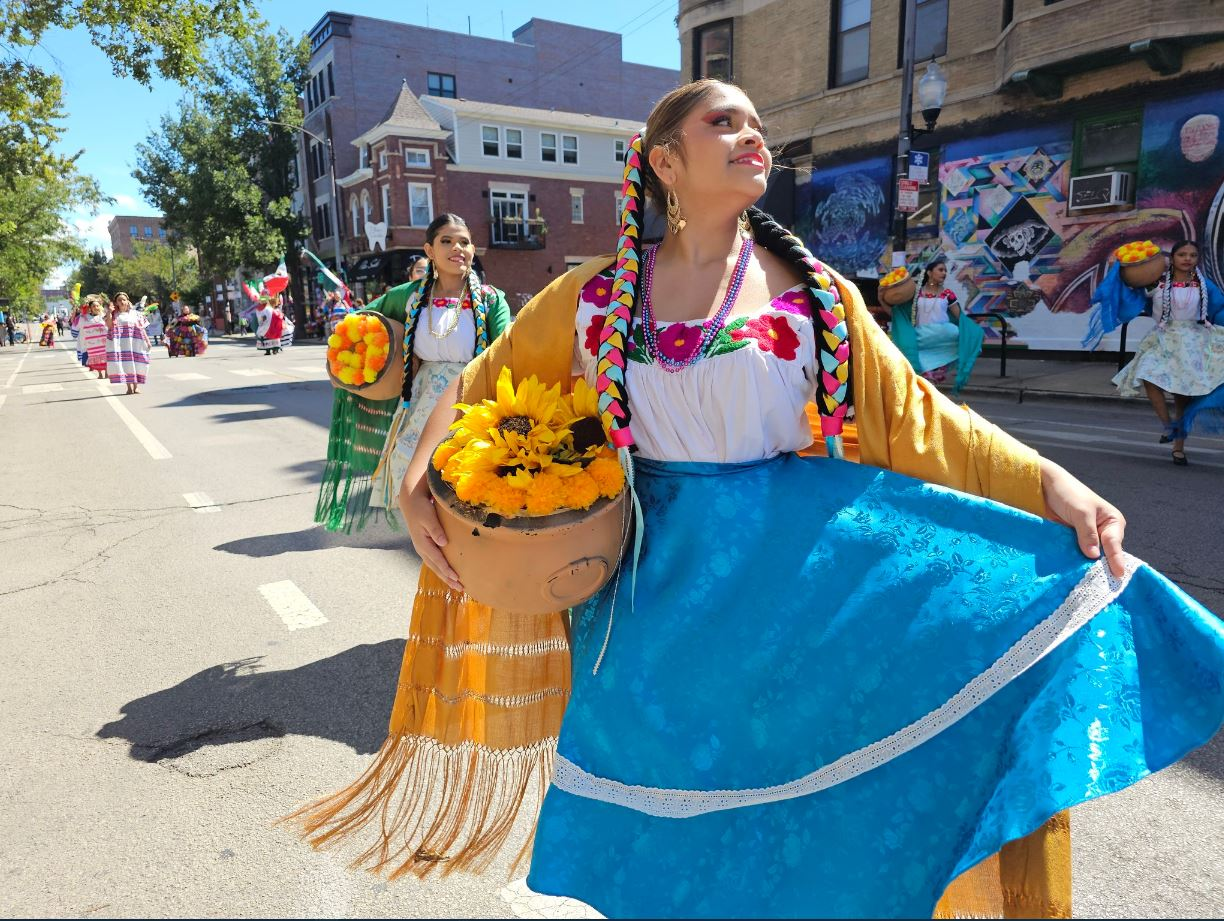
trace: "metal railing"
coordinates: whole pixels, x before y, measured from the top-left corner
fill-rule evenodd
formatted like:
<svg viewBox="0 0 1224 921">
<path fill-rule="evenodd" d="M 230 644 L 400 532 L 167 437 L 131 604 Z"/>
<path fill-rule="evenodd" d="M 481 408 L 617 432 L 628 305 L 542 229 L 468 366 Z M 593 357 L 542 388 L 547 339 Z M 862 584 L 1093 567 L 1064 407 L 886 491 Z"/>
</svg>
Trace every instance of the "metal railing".
<svg viewBox="0 0 1224 921">
<path fill-rule="evenodd" d="M 1007 377 L 1006 369 L 1008 342 L 1010 330 L 1006 317 L 1003 313 L 990 311 L 981 313 L 973 313 L 968 315 L 975 321 L 980 320 L 984 321 L 997 320 L 1000 328 L 1000 368 L 999 377 Z"/>
</svg>

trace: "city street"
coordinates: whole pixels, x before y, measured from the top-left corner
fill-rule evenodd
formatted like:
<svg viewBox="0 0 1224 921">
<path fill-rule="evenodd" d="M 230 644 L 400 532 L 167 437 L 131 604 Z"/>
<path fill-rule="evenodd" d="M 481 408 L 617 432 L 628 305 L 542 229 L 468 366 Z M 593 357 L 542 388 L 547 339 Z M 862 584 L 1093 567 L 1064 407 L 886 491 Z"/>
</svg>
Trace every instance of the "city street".
<svg viewBox="0 0 1224 921">
<path fill-rule="evenodd" d="M 347 870 L 342 853 L 313 853 L 275 820 L 301 802 L 345 784 L 361 771 L 384 737 L 419 563 L 403 534 L 379 524 L 358 535 L 329 535 L 312 521 L 331 403 L 321 346 L 308 342 L 266 358 L 249 339 L 220 339 L 199 359 L 170 359 L 157 347 L 143 393 L 126 397 L 78 366 L 70 339 L 54 349 L 0 349 L 0 638 L 9 666 L 0 677 L 0 745 L 7 754 L 0 776 L 0 823 L 6 826 L 0 916 L 508 917 L 499 893 L 509 858 L 484 878 L 392 882 Z M 1189 468 L 1173 467 L 1150 410 L 1132 405 L 987 397 L 969 401 L 981 413 L 1056 460 L 1118 505 L 1129 519 L 1127 546 L 1216 612 L 1224 612 L 1219 540 L 1224 491 L 1224 439 L 1191 439 Z M 1217 917 L 1223 915 L 1224 739 L 1223 735 L 1183 762 L 1125 792 L 1074 811 L 1075 915 L 1090 917 Z"/>
</svg>

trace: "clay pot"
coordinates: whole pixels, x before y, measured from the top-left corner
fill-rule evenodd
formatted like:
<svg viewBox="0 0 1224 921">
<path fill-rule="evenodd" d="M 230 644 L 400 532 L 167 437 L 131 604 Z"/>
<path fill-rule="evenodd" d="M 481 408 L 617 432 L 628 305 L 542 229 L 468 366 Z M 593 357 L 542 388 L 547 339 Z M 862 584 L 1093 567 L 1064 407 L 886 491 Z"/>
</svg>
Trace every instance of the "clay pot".
<svg viewBox="0 0 1224 921">
<path fill-rule="evenodd" d="M 581 604 L 596 594 L 615 573 L 629 534 L 628 489 L 615 499 L 601 499 L 586 511 L 563 511 L 547 516 L 508 518 L 462 503 L 431 463 L 427 474 L 437 513 L 448 540 L 443 552 L 469 595 L 478 602 L 503 610 L 532 615 L 564 610 Z"/>
<path fill-rule="evenodd" d="M 1167 269 L 1167 256 L 1163 253 L 1158 253 L 1140 262 L 1120 264 L 1120 272 L 1123 282 L 1132 288 L 1145 288 L 1159 281 Z"/>
<path fill-rule="evenodd" d="M 879 298 L 882 303 L 890 307 L 905 303 L 913 299 L 916 293 L 916 284 L 912 275 L 910 275 L 900 281 L 888 286 L 880 286 L 879 291 Z"/>
<path fill-rule="evenodd" d="M 386 363 L 378 377 L 373 382 L 356 385 L 345 384 L 332 374 L 329 362 L 326 362 L 328 375 L 333 387 L 346 390 L 367 399 L 378 401 L 401 395 L 403 384 L 404 371 L 403 362 L 403 347 L 405 331 L 402 323 L 388 318 L 376 311 L 360 310 L 355 313 L 365 316 L 377 318 L 388 332 L 390 349 Z"/>
</svg>

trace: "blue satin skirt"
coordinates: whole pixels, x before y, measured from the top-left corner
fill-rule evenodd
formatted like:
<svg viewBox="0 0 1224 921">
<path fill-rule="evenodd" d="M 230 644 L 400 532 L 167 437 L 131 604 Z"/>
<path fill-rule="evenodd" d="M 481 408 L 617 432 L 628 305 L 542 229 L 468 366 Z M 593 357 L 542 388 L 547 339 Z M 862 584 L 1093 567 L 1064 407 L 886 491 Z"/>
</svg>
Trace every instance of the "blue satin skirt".
<svg viewBox="0 0 1224 921">
<path fill-rule="evenodd" d="M 616 581 L 574 615 L 573 692 L 563 723 L 554 780 L 543 805 L 527 884 L 537 893 L 576 897 L 611 917 L 928 917 L 951 879 L 1064 809 L 1126 787 L 1208 741 L 1224 720 L 1224 630 L 1219 619 L 1150 568 L 1133 558 L 1123 580 L 1080 555 L 1071 530 L 1004 506 L 881 470 L 839 461 L 786 456 L 745 465 L 636 462 L 645 526 L 640 562 L 626 561 Z"/>
</svg>

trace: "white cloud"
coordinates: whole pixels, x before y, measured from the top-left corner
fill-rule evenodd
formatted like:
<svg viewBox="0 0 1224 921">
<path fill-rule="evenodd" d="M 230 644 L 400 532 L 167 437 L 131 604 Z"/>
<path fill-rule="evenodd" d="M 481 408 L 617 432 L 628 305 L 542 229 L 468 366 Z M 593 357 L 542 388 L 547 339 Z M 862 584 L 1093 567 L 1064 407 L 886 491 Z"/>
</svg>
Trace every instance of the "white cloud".
<svg viewBox="0 0 1224 921">
<path fill-rule="evenodd" d="M 135 197 L 122 193 L 118 193 L 113 196 L 116 205 L 124 209 L 130 210 L 136 208 L 143 207 L 142 203 L 138 201 Z"/>
<path fill-rule="evenodd" d="M 112 212 L 93 215 L 78 215 L 72 218 L 70 222 L 73 228 L 85 243 L 87 248 L 91 250 L 100 248 L 110 256 L 110 238 L 108 230 L 108 224 L 115 216 Z"/>
</svg>

